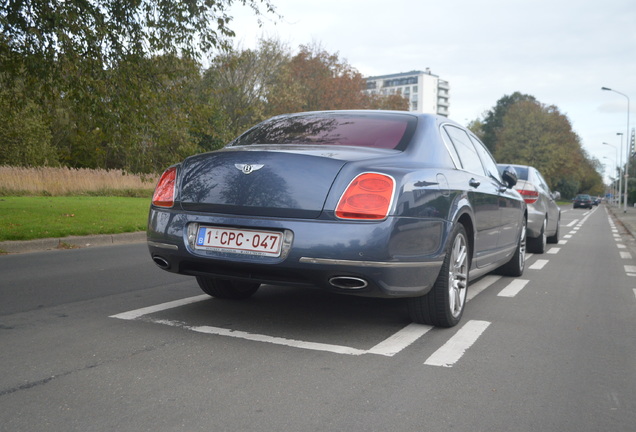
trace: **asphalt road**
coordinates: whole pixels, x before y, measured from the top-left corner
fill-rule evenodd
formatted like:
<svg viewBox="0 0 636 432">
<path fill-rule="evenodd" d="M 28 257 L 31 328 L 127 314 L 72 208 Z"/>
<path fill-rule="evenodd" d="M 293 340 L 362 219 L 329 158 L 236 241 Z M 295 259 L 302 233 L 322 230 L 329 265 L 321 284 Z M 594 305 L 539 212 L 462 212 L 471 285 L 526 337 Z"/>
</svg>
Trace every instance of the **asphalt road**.
<svg viewBox="0 0 636 432">
<path fill-rule="evenodd" d="M 563 209 L 561 244 L 550 246 L 546 254 L 530 256 L 523 277 L 512 278 L 489 275 L 473 284 L 465 315 L 457 328 L 441 329 L 409 324 L 403 302 L 330 295 L 319 291 L 266 286 L 247 302 L 228 302 L 202 296 L 193 279 L 160 271 L 149 259 L 145 245 L 136 244 L 0 256 L 0 431 L 435 431 L 631 431 L 636 428 L 636 250 L 633 239 L 601 206 L 592 211 Z"/>
</svg>

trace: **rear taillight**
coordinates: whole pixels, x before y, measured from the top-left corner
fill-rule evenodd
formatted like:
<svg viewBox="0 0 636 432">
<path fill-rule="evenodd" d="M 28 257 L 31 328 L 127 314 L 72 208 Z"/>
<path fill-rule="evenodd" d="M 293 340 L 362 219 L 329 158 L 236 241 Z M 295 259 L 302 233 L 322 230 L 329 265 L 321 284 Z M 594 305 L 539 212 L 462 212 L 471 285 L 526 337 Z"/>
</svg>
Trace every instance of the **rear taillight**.
<svg viewBox="0 0 636 432">
<path fill-rule="evenodd" d="M 157 185 L 152 200 L 152 204 L 159 207 L 164 207 L 168 208 L 174 205 L 175 188 L 177 172 L 177 167 L 171 167 L 164 172 Z"/>
<path fill-rule="evenodd" d="M 377 173 L 365 173 L 356 177 L 343 194 L 337 206 L 335 214 L 338 218 L 345 219 L 372 220 L 380 220 L 387 217 L 391 204 L 395 187 L 395 183 L 392 177 Z"/>
<path fill-rule="evenodd" d="M 527 204 L 533 204 L 538 200 L 539 194 L 537 190 L 532 190 L 524 189 L 522 190 L 518 190 L 518 191 L 522 196 L 524 200 Z"/>
</svg>

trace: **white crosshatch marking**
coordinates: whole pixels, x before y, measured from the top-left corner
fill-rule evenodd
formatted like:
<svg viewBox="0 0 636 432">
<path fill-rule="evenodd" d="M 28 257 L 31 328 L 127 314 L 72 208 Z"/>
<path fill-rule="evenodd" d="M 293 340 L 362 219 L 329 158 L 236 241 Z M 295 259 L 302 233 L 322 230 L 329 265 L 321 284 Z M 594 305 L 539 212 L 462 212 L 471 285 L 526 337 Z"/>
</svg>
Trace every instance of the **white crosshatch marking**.
<svg viewBox="0 0 636 432">
<path fill-rule="evenodd" d="M 539 270 L 543 268 L 549 261 L 550 260 L 544 260 L 538 259 L 528 268 L 534 270 Z"/>
<path fill-rule="evenodd" d="M 463 356 L 467 349 L 471 347 L 491 323 L 486 321 L 480 321 L 472 320 L 467 323 L 445 344 L 428 358 L 424 364 L 429 365 L 446 367 L 450 367 L 458 361 Z"/>
<path fill-rule="evenodd" d="M 499 293 L 498 296 L 505 297 L 513 297 L 517 295 L 525 286 L 530 280 L 519 279 L 515 279 L 510 282 L 511 283 Z"/>
<path fill-rule="evenodd" d="M 176 321 L 148 318 L 147 315 L 210 299 L 211 297 L 205 294 L 117 314 L 109 317 L 126 320 L 134 320 L 142 318 L 147 322 L 177 327 L 196 332 L 243 339 L 313 350 L 330 352 L 349 355 L 374 354 L 386 356 L 393 356 L 407 347 L 433 328 L 432 326 L 414 324 L 410 324 L 383 341 L 368 350 L 362 350 L 351 347 L 303 341 L 246 332 L 211 326 L 191 326 L 185 323 Z"/>
<path fill-rule="evenodd" d="M 176 327 L 195 332 L 243 339 L 305 349 L 330 352 L 338 354 L 352 355 L 373 354 L 391 357 L 402 351 L 432 329 L 432 326 L 417 324 L 413 323 L 408 325 L 371 348 L 366 350 L 345 346 L 290 339 L 268 335 L 258 334 L 218 327 L 208 326 L 192 326 L 182 322 L 170 320 L 156 319 L 147 316 L 151 314 L 210 299 L 209 295 L 204 294 L 196 296 L 129 311 L 110 316 L 110 317 L 125 320 L 132 320 L 143 319 L 143 321 Z M 501 278 L 501 276 L 490 275 L 469 286 L 466 303 Z"/>
<path fill-rule="evenodd" d="M 625 272 L 628 273 L 636 273 L 636 266 L 630 265 L 624 265 Z"/>
</svg>

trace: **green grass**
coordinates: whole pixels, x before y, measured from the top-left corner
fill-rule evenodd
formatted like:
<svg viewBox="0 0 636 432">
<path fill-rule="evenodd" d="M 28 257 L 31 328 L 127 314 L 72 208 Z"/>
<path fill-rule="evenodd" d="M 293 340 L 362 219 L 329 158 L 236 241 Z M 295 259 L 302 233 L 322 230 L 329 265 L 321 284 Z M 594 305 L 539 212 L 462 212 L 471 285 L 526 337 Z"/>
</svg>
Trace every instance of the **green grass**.
<svg viewBox="0 0 636 432">
<path fill-rule="evenodd" d="M 15 240 L 27 240 L 52 237 L 56 238 L 76 235 L 109 234 L 142 231 L 146 229 L 147 219 L 150 202 L 150 198 L 76 196 L 72 197 L 61 196 L 59 197 L 22 196 L 18 197 L 0 197 L 0 241 Z"/>
</svg>

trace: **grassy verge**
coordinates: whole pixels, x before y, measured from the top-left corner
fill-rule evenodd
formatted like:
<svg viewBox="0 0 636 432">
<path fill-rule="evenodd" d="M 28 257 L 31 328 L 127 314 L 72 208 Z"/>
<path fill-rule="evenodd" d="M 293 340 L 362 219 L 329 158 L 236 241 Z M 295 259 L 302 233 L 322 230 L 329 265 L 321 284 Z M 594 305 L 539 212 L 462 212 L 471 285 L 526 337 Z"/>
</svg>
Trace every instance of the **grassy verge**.
<svg viewBox="0 0 636 432">
<path fill-rule="evenodd" d="M 150 198 L 75 196 L 58 196 L 54 197 L 32 196 L 21 196 L 17 197 L 0 197 L 0 241 L 15 240 L 27 240 L 54 237 L 64 237 L 74 235 L 109 234 L 142 231 L 146 229 L 148 211 L 150 203 Z"/>
<path fill-rule="evenodd" d="M 0 196 L 75 196 L 79 195 L 100 196 L 117 196 L 138 197 L 151 196 L 158 176 L 146 175 L 137 175 L 115 170 L 102 170 L 43 167 L 26 168 L 22 167 L 0 166 Z"/>
</svg>

